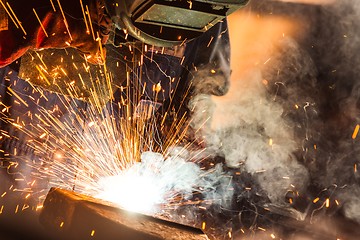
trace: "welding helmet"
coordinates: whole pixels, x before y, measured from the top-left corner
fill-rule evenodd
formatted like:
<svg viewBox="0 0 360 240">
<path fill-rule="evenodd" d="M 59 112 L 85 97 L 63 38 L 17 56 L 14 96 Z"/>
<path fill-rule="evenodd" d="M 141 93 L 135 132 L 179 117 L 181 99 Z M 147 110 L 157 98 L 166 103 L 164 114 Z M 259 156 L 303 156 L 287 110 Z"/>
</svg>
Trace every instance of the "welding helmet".
<svg viewBox="0 0 360 240">
<path fill-rule="evenodd" d="M 117 29 L 118 34 L 122 34 L 126 40 L 139 40 L 147 44 L 164 47 L 171 47 L 176 45 L 180 45 L 183 41 L 188 41 L 197 37 L 236 10 L 246 5 L 249 0 L 107 0 L 105 3 L 106 9 Z"/>
</svg>

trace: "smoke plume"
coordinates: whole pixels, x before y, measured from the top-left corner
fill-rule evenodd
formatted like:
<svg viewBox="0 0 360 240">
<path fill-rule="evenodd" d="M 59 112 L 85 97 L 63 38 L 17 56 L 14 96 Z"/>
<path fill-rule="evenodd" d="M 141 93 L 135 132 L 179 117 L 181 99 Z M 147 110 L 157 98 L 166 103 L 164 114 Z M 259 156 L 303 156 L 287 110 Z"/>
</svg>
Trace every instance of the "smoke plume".
<svg viewBox="0 0 360 240">
<path fill-rule="evenodd" d="M 297 149 L 296 142 L 294 138 L 294 132 L 291 125 L 282 117 L 284 110 L 281 105 L 273 101 L 272 97 L 267 95 L 265 83 L 261 75 L 260 71 L 250 71 L 245 78 L 231 84 L 231 89 L 229 93 L 223 97 L 215 97 L 203 95 L 196 96 L 191 103 L 200 111 L 195 110 L 193 117 L 194 128 L 199 128 L 198 124 L 207 120 L 207 125 L 201 128 L 201 133 L 206 142 L 208 150 L 224 156 L 227 166 L 234 168 L 240 168 L 252 174 L 267 193 L 272 202 L 282 204 L 287 191 L 293 189 L 295 184 L 297 189 L 302 189 L 307 181 L 307 170 L 297 162 L 294 153 Z"/>
<path fill-rule="evenodd" d="M 297 192 L 304 195 L 304 216 L 313 217 L 316 212 L 324 207 L 328 198 L 331 205 L 339 205 L 331 214 L 343 215 L 360 223 L 359 178 L 358 168 L 359 164 L 359 146 L 356 128 L 359 123 L 359 106 L 360 88 L 358 79 L 360 62 L 358 55 L 360 48 L 360 3 L 353 0 L 330 2 L 324 5 L 286 4 L 274 1 L 260 1 L 253 1 L 249 7 L 252 13 L 262 17 L 272 15 L 285 16 L 296 24 L 296 31 L 272 43 L 276 49 L 266 63 L 251 67 L 238 80 L 231 77 L 229 92 L 220 97 L 202 93 L 208 93 L 201 81 L 195 81 L 194 88 L 200 89 L 190 102 L 190 108 L 193 109 L 192 126 L 204 141 L 208 151 L 225 159 L 226 166 L 249 174 L 255 180 L 272 204 L 284 207 L 289 206 L 285 196 L 290 192 Z M 317 197 L 321 200 L 317 205 L 311 202 Z M 214 86 L 218 86 L 222 79 L 217 82 L 216 78 L 209 77 L 215 81 Z M 234 182 L 234 186 L 242 183 Z M 207 81 L 207 87 L 212 85 Z M 332 211 L 322 209 L 327 213 Z"/>
</svg>

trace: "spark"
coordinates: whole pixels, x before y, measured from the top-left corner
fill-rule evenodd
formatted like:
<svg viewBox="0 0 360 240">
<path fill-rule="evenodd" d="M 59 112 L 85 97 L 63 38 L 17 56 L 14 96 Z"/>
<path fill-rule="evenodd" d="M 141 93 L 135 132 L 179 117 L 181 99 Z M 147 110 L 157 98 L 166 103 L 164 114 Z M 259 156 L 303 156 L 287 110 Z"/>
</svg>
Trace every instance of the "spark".
<svg viewBox="0 0 360 240">
<path fill-rule="evenodd" d="M 83 4 L 82 0 L 80 0 L 80 3 L 83 15 L 86 28 L 86 33 L 89 34 L 90 34 L 90 32 L 88 24 L 86 15 Z"/>
<path fill-rule="evenodd" d="M 206 222 L 202 222 L 201 229 L 205 230 L 206 226 Z"/>
<path fill-rule="evenodd" d="M 41 65 L 40 68 L 37 64 L 36 67 L 36 68 L 40 74 L 49 86 L 50 85 L 52 84 L 50 82 L 44 73 L 43 72 L 41 68 Z"/>
<path fill-rule="evenodd" d="M 28 204 L 24 204 L 22 208 L 22 212 L 23 211 L 29 208 L 30 206 Z"/>
<path fill-rule="evenodd" d="M 56 9 L 54 4 L 52 0 L 50 0 L 50 2 L 54 12 L 56 12 Z"/>
<path fill-rule="evenodd" d="M 18 24 L 16 22 L 13 17 L 8 10 L 2 0 L 0 0 L 0 2 L 3 7 L 10 18 L 14 24 L 16 28 L 19 28 Z"/>
<path fill-rule="evenodd" d="M 272 58 L 268 58 L 264 63 L 265 66 L 271 59 Z"/>
<path fill-rule="evenodd" d="M 185 57 L 184 55 L 181 59 L 180 64 L 181 65 L 182 65 L 185 59 Z"/>
<path fill-rule="evenodd" d="M 86 6 L 86 14 L 87 14 L 90 27 L 91 33 L 94 41 L 95 39 L 95 35 L 92 23 L 90 14 L 88 6 L 86 4 L 85 8 Z"/>
<path fill-rule="evenodd" d="M 39 138 L 43 138 L 48 134 L 44 133 L 42 134 L 41 134 Z"/>
<path fill-rule="evenodd" d="M 45 28 L 42 23 L 37 13 L 36 12 L 36 11 L 33 7 L 33 11 L 42 29 L 46 36 L 47 38 L 48 36 L 48 35 Z"/>
<path fill-rule="evenodd" d="M 354 130 L 352 135 L 352 139 L 356 139 L 357 136 L 360 128 L 360 125 L 358 124 L 357 124 Z"/>
<path fill-rule="evenodd" d="M 208 43 L 207 46 L 208 48 L 210 46 L 214 38 L 212 35 L 211 38 Z"/>
<path fill-rule="evenodd" d="M 70 32 L 68 22 L 67 22 L 65 14 L 60 3 L 60 0 L 57 0 L 58 5 L 60 9 L 61 13 L 63 17 L 63 21 L 67 30 L 67 32 L 69 35 L 71 41 L 73 40 L 72 36 Z"/>
<path fill-rule="evenodd" d="M 27 34 L 21 23 L 17 17 L 13 10 L 8 2 L 6 2 L 6 4 L 8 7 L 13 16 L 16 21 L 18 25 L 21 29 L 23 31 L 24 35 L 28 35 Z M 3 4 L 1 1 L 2 5 L 3 5 Z M 6 9 L 5 6 L 4 8 Z"/>
<path fill-rule="evenodd" d="M 187 1 L 189 4 L 189 9 L 192 9 L 192 1 Z"/>
<path fill-rule="evenodd" d="M 330 206 L 330 200 L 328 197 L 325 202 L 326 209 L 327 208 L 331 207 Z"/>
<path fill-rule="evenodd" d="M 19 101 L 20 99 L 20 103 L 21 101 L 26 107 L 30 106 L 26 103 L 27 102 L 23 100 L 14 90 L 9 87 L 7 87 L 7 88 L 11 94 L 15 96 Z"/>
<path fill-rule="evenodd" d="M 43 205 L 37 205 L 36 207 L 36 211 L 41 210 L 43 207 Z"/>
</svg>

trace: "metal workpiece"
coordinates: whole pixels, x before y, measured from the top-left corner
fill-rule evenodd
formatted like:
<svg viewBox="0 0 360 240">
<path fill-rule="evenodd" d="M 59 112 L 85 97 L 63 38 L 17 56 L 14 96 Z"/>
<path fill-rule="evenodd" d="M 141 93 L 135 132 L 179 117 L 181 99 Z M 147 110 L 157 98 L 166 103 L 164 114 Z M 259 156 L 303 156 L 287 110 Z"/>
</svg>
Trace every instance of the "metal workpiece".
<svg viewBox="0 0 360 240">
<path fill-rule="evenodd" d="M 119 208 L 107 202 L 70 191 L 57 188 L 51 188 L 44 203 L 42 211 L 39 217 L 40 222 L 48 231 L 52 231 L 58 239 L 101 239 L 150 240 L 164 239 L 171 240 L 206 240 L 209 238 L 199 229 L 160 219 L 150 216 L 142 214 L 130 212 Z"/>
</svg>

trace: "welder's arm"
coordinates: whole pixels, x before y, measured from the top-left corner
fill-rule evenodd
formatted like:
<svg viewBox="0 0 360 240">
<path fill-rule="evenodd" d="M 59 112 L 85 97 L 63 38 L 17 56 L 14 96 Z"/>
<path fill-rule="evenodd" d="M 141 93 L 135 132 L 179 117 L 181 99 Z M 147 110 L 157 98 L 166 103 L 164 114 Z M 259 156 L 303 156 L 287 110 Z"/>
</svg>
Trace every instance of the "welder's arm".
<svg viewBox="0 0 360 240">
<path fill-rule="evenodd" d="M 83 7 L 89 9 L 90 15 L 84 14 L 88 21 L 84 21 L 84 15 L 79 1 L 61 1 L 61 5 L 57 5 L 56 1 L 40 0 L 25 1 L 13 0 L 1 0 L 0 11 L 0 67 L 6 66 L 20 57 L 29 49 L 61 48 L 72 47 L 76 48 L 87 56 L 89 62 L 98 63 L 101 59 L 99 49 L 99 44 L 103 44 L 107 40 L 106 33 L 111 21 L 104 16 L 104 9 L 101 5 L 101 1 L 93 0 L 83 0 Z"/>
</svg>

